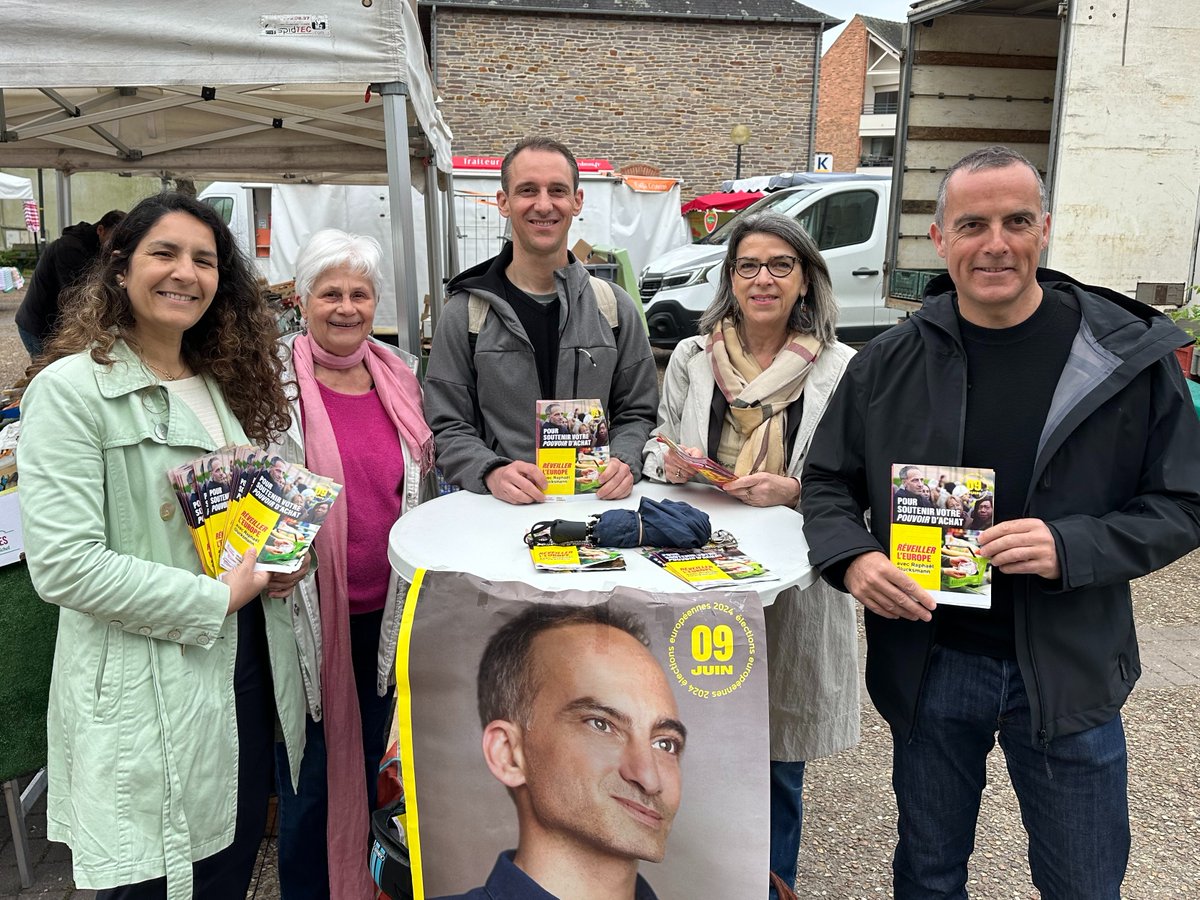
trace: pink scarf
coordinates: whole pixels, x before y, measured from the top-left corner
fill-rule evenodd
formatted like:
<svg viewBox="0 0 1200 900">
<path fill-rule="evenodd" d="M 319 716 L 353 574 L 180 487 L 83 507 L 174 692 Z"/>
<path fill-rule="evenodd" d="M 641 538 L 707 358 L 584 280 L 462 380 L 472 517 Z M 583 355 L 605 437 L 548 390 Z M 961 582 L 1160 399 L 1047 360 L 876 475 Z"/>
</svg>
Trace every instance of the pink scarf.
<svg viewBox="0 0 1200 900">
<path fill-rule="evenodd" d="M 320 561 L 317 574 L 323 642 L 321 672 L 327 763 L 328 806 L 327 833 L 330 900 L 368 900 L 376 895 L 368 869 L 369 812 L 366 808 L 361 727 L 350 649 L 347 568 L 348 526 L 345 503 L 334 503 L 313 545 Z M 314 373 L 314 362 L 329 369 L 349 369 L 365 361 L 383 407 L 395 425 L 404 444 L 417 459 L 424 475 L 433 465 L 433 439 L 422 413 L 420 384 L 404 362 L 386 348 L 365 340 L 352 355 L 341 357 L 327 352 L 306 334 L 294 339 L 293 359 L 304 417 L 306 466 L 314 472 L 344 484 L 341 455 Z M 347 452 L 370 452 L 370 448 L 348 447 Z"/>
</svg>

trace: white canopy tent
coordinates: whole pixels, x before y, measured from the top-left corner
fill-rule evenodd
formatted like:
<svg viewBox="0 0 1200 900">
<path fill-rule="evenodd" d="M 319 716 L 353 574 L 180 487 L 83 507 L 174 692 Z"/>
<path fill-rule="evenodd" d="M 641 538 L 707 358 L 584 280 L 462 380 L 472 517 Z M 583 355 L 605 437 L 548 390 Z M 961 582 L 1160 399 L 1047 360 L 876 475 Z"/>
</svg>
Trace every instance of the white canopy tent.
<svg viewBox="0 0 1200 900">
<path fill-rule="evenodd" d="M 440 285 L 444 265 L 453 268 L 452 207 L 440 194 L 451 189 L 450 131 L 440 116 L 418 22 L 407 0 L 326 0 L 317 15 L 278 14 L 279 4 L 253 0 L 127 0 L 120 4 L 90 4 L 68 12 L 39 0 L 7 0 L 5 12 L 5 53 L 0 60 L 0 166 L 55 169 L 59 173 L 60 211 L 70 220 L 69 176 L 74 172 L 99 171 L 293 183 L 388 183 L 400 346 L 419 353 L 419 307 L 414 265 L 413 182 L 425 189 L 428 236 L 430 285 Z"/>
<path fill-rule="evenodd" d="M 31 179 L 0 172 L 0 200 L 30 200 L 34 198 Z"/>
</svg>

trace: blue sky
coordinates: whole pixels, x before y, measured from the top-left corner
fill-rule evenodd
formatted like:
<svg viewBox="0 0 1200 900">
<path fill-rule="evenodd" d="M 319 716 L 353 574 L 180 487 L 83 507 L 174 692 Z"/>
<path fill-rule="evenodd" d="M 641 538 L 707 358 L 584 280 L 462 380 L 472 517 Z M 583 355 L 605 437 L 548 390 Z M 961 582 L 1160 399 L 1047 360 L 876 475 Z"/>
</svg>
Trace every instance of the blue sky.
<svg viewBox="0 0 1200 900">
<path fill-rule="evenodd" d="M 805 5 L 848 22 L 856 13 L 896 21 L 905 22 L 908 8 L 913 0 L 804 0 Z M 843 25 L 824 33 L 823 45 L 826 49 L 841 32 Z"/>
</svg>

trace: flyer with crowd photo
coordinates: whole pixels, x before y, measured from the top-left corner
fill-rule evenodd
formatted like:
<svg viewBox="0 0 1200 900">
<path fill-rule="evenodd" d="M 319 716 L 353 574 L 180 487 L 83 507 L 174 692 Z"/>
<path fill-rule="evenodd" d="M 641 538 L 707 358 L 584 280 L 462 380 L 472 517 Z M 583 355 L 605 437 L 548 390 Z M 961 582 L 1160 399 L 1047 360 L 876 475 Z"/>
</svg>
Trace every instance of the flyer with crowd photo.
<svg viewBox="0 0 1200 900">
<path fill-rule="evenodd" d="M 575 399 L 571 400 L 540 400 L 536 402 L 536 462 L 547 479 L 546 496 L 557 498 L 594 493 L 600 488 L 600 477 L 610 458 L 609 434 L 603 406 L 598 399 Z"/>
<path fill-rule="evenodd" d="M 542 592 L 523 584 L 485 581 L 467 574 L 419 570 L 405 603 L 397 656 L 398 727 L 406 808 L 404 823 L 416 900 L 459 895 L 485 884 L 500 854 L 528 841 L 517 824 L 520 795 L 550 797 L 569 824 L 595 828 L 594 841 L 607 847 L 617 833 L 638 850 L 637 871 L 660 898 L 698 897 L 747 898 L 766 896 L 769 866 L 769 768 L 768 709 L 763 609 L 756 593 L 744 591 L 667 595 L 627 588 Z M 514 716 L 549 743 L 524 745 L 524 774 L 515 788 L 493 734 L 512 741 L 513 724 L 494 712 L 492 696 L 510 696 L 499 684 L 531 673 L 533 689 Z M 649 763 L 623 761 L 618 748 L 629 741 L 656 760 L 654 773 L 638 782 L 632 773 Z M 498 675 L 488 660 L 499 659 L 534 667 Z M 588 621 L 563 624 L 560 617 L 577 615 Z M 662 862 L 648 862 L 659 847 Z"/>
<path fill-rule="evenodd" d="M 660 434 L 656 436 L 658 442 L 665 444 L 669 450 L 673 451 L 696 470 L 699 475 L 712 484 L 720 486 L 736 480 L 737 476 L 734 472 L 716 461 L 706 456 L 699 456 L 689 453 L 674 441 L 664 434 Z"/>
<path fill-rule="evenodd" d="M 989 560 L 980 551 L 979 534 L 994 523 L 995 474 L 991 469 L 920 464 L 894 464 L 891 471 L 892 513 L 890 539 L 890 557 L 894 565 L 931 593 L 938 603 L 986 609 L 990 608 L 992 571 Z"/>
<path fill-rule="evenodd" d="M 297 571 L 340 491 L 341 485 L 252 446 L 227 446 L 167 471 L 205 573 L 213 577 L 236 566 L 247 549 L 252 548 L 257 552 L 256 570 L 291 572 Z"/>
<path fill-rule="evenodd" d="M 779 581 L 778 576 L 773 574 L 761 563 L 751 558 L 735 546 L 710 544 L 696 549 L 670 548 L 641 548 L 642 555 L 697 590 L 728 589 L 735 583 L 740 587 L 748 584 L 775 581 Z"/>
</svg>

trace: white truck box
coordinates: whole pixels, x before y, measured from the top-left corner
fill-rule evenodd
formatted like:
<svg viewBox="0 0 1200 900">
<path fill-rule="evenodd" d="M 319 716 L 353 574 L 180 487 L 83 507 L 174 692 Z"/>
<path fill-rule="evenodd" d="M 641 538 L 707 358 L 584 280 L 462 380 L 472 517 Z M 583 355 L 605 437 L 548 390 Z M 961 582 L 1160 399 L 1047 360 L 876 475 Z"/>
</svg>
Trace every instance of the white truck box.
<svg viewBox="0 0 1200 900">
<path fill-rule="evenodd" d="M 918 299 L 932 274 L 945 268 L 928 236 L 938 185 L 948 166 L 975 148 L 1002 143 L 1024 154 L 1043 172 L 1050 192 L 1051 233 L 1043 264 L 1087 283 L 1105 286 L 1157 305 L 1180 305 L 1198 281 L 1197 238 L 1200 225 L 1200 77 L 1200 19 L 1190 5 L 1173 0 L 1098 0 L 1031 3 L 1026 0 L 926 0 L 910 10 L 902 62 L 901 95 L 886 265 L 890 304 L 902 307 Z"/>
</svg>

